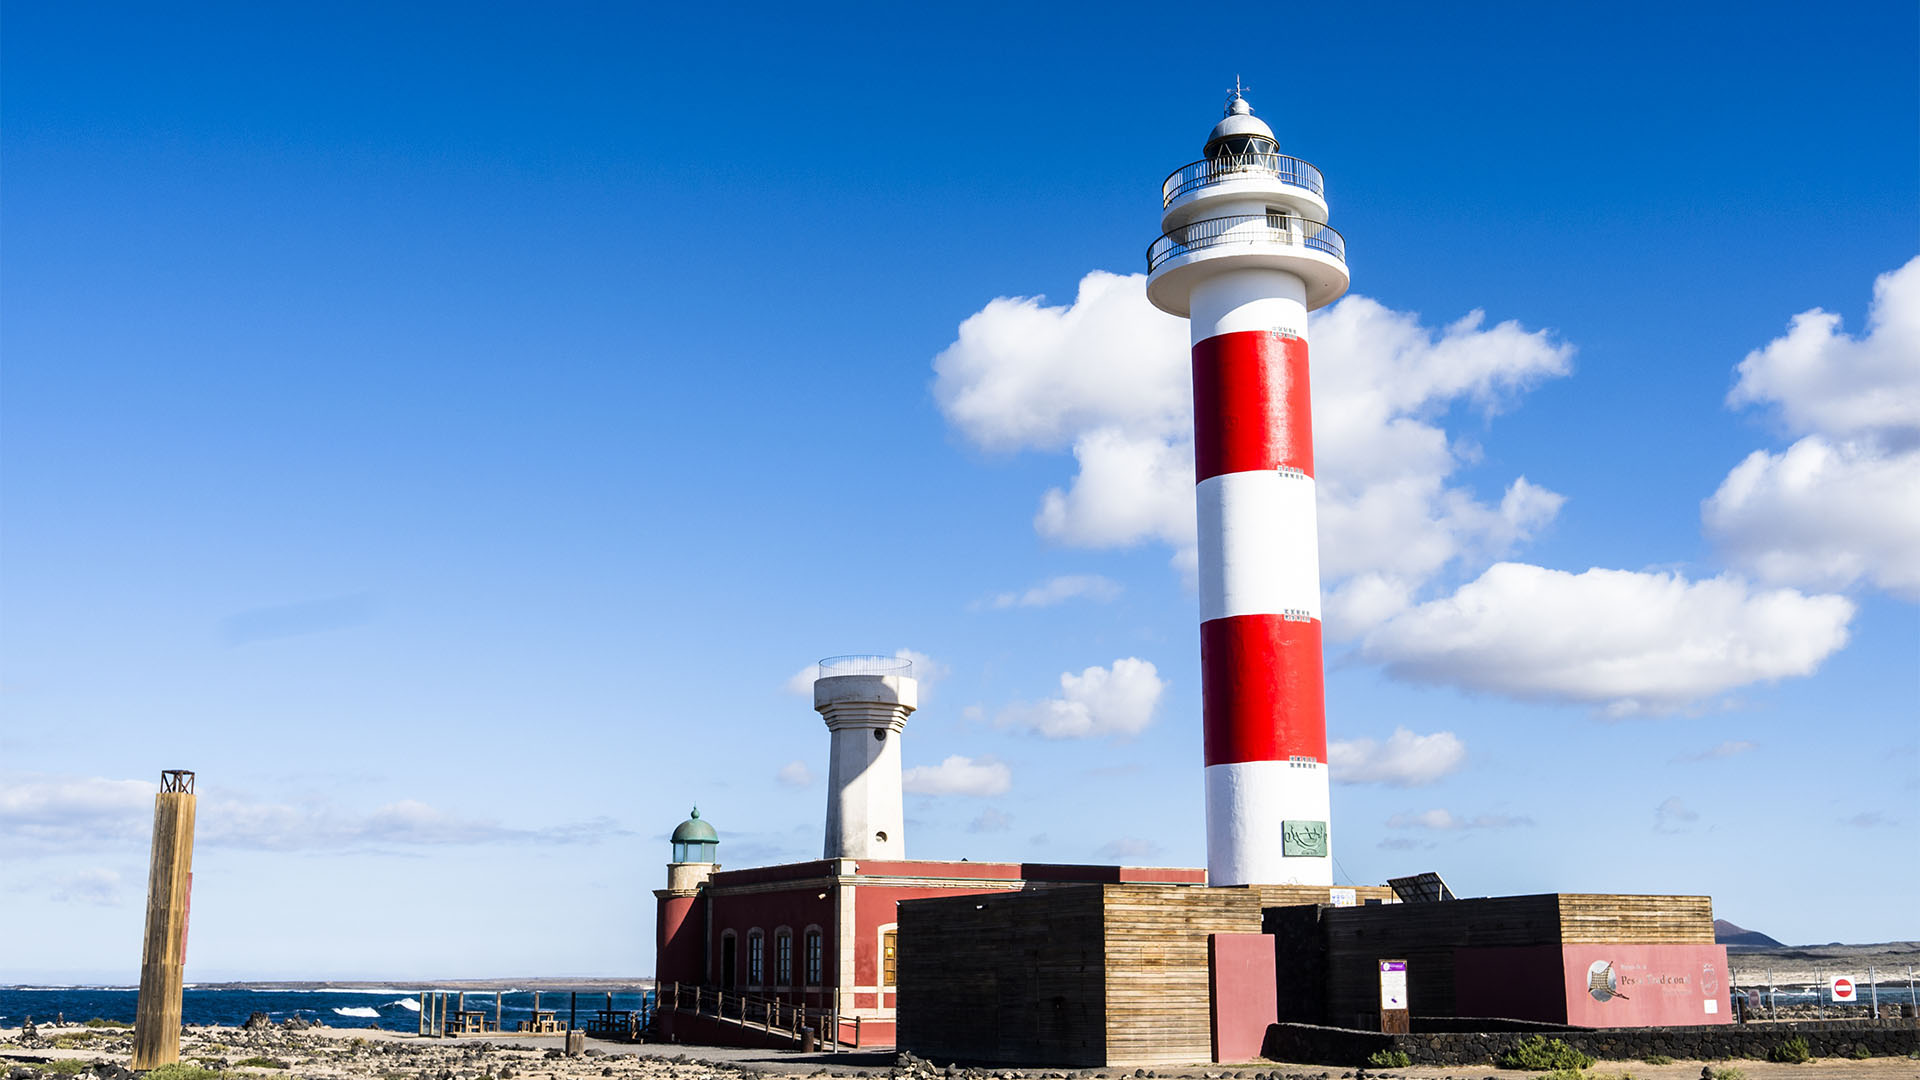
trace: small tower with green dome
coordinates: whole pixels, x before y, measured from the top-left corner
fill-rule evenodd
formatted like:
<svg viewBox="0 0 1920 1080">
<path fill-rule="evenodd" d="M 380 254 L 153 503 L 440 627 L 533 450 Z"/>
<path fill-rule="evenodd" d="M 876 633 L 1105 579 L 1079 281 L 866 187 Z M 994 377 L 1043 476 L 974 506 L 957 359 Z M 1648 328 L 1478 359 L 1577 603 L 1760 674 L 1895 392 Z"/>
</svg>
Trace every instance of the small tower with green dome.
<svg viewBox="0 0 1920 1080">
<path fill-rule="evenodd" d="M 672 856 L 669 865 L 669 890 L 675 892 L 689 892 L 697 889 L 719 866 L 717 859 L 718 834 L 711 824 L 701 818 L 696 806 L 688 819 L 677 826 L 671 834 Z"/>
</svg>

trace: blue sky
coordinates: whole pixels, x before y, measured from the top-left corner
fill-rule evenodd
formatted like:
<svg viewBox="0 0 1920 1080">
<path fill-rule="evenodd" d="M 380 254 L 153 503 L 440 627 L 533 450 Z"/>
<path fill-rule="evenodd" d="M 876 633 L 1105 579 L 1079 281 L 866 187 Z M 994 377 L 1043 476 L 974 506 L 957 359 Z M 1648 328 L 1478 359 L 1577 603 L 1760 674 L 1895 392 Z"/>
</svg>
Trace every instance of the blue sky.
<svg viewBox="0 0 1920 1080">
<path fill-rule="evenodd" d="M 1464 895 L 1546 891 L 1711 892 L 1719 915 L 1792 942 L 1915 938 L 1920 417 L 1920 209 L 1915 9 L 1887 2 L 1810 20 L 1802 7 L 1246 10 L 1242 24 L 1160 6 L 655 10 L 610 5 L 123 8 L 9 4 L 0 51 L 0 925 L 44 927 L 0 952 L 0 981 L 135 978 L 150 792 L 163 767 L 201 774 L 191 978 L 646 974 L 669 829 L 698 801 L 734 867 L 818 855 L 826 731 L 789 682 L 821 655 L 912 650 L 925 692 L 905 739 L 913 856 L 1202 864 L 1196 603 L 1183 568 L 1184 332 L 1138 295 L 1162 176 L 1194 158 L 1236 74 L 1286 149 L 1322 167 L 1354 290 L 1313 327 L 1329 674 L 1337 876 L 1361 883 L 1436 868 Z"/>
</svg>

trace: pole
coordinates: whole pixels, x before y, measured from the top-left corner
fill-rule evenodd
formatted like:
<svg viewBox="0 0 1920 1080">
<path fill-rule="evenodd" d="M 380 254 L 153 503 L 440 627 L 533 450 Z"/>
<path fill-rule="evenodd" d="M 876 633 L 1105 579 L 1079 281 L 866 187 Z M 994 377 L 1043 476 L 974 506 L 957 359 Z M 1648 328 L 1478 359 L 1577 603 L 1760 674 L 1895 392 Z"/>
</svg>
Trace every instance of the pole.
<svg viewBox="0 0 1920 1080">
<path fill-rule="evenodd" d="M 1775 991 L 1772 971 L 1770 967 L 1767 974 L 1768 986 L 1768 1003 L 1770 1020 L 1777 1022 L 1778 1018 L 1777 1013 L 1776 993 Z"/>
<path fill-rule="evenodd" d="M 1877 1021 L 1881 1018 L 1877 995 L 1877 977 L 1874 966 L 1869 964 L 1869 983 L 1872 1018 Z"/>
<path fill-rule="evenodd" d="M 429 1017 L 428 992 L 422 991 L 420 995 L 420 1008 L 418 1012 L 417 1024 L 419 1036 L 426 1036 Z"/>
<path fill-rule="evenodd" d="M 575 1030 L 577 1026 L 577 1000 L 578 996 L 577 991 L 570 992 L 570 1005 L 568 1029 L 570 1031 Z"/>
<path fill-rule="evenodd" d="M 196 806 L 192 771 L 170 770 L 162 772 L 162 789 L 155 798 L 146 924 L 131 1062 L 132 1069 L 144 1071 L 178 1062 L 182 1017 L 182 998 L 192 875 L 192 853 Z"/>
</svg>

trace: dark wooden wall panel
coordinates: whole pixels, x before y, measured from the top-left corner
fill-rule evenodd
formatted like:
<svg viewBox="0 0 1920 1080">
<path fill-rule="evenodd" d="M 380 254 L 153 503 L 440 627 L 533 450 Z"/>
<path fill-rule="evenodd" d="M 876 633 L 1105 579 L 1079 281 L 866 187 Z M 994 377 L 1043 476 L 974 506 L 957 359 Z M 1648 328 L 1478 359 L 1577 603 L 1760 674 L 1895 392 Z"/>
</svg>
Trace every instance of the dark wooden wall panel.
<svg viewBox="0 0 1920 1080">
<path fill-rule="evenodd" d="M 943 1063 L 951 1061 L 1096 1067 L 1106 1062 L 1102 886 L 1068 886 L 1005 894 L 904 901 L 899 905 L 898 1043 L 901 1048 Z"/>
</svg>

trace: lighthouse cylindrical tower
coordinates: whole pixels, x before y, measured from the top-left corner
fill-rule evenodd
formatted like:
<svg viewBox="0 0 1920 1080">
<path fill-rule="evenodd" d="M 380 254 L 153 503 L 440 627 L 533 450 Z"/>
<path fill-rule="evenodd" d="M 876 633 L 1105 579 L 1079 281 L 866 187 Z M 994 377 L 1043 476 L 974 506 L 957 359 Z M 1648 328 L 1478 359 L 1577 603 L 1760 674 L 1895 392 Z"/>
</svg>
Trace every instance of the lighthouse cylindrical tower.
<svg viewBox="0 0 1920 1080">
<path fill-rule="evenodd" d="M 1249 884 L 1332 884 L 1316 522 L 1306 314 L 1341 297 L 1349 283 L 1343 239 L 1330 227 L 1321 174 L 1312 165 L 1281 153 L 1272 132 L 1236 88 L 1200 159 L 1172 174 L 1163 184 L 1163 235 L 1148 248 L 1148 297 L 1160 310 L 1190 319 L 1195 422 L 1201 640 L 1209 883 L 1218 886 Z"/>
<path fill-rule="evenodd" d="M 821 714 L 831 733 L 824 857 L 830 859 L 905 859 L 900 737 L 908 717 L 917 707 L 917 685 L 909 659 L 891 656 L 855 655 L 822 659 L 814 686 L 814 709 Z"/>
</svg>

